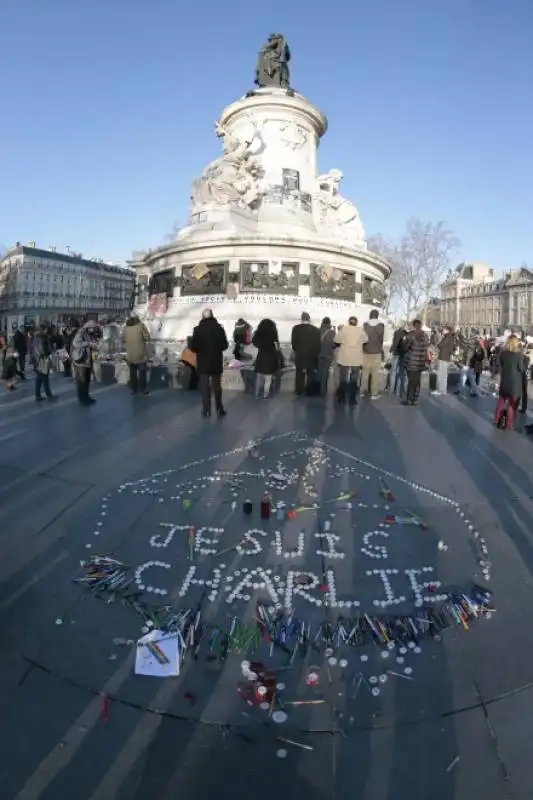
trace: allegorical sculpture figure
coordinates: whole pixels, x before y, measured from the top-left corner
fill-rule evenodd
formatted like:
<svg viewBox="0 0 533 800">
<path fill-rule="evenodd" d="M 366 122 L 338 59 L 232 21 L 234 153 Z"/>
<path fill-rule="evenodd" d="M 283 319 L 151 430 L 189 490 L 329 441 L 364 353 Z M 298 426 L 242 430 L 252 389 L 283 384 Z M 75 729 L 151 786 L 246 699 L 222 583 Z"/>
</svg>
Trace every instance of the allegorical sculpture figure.
<svg viewBox="0 0 533 800">
<path fill-rule="evenodd" d="M 290 59 L 290 50 L 284 38 L 281 34 L 271 34 L 267 42 L 261 49 L 259 53 L 255 82 L 258 87 L 275 87 L 289 89 L 290 85 L 289 63 Z"/>
<path fill-rule="evenodd" d="M 233 136 L 220 124 L 216 123 L 216 133 L 223 141 L 223 154 L 206 167 L 200 178 L 193 181 L 191 193 L 191 211 L 207 204 L 211 204 L 223 206 L 236 205 L 247 207 L 253 207 L 261 196 L 259 181 L 262 175 L 262 171 L 258 159 L 251 153 L 250 146 L 256 135 L 261 136 L 256 130 L 251 141 L 242 141 Z"/>
<path fill-rule="evenodd" d="M 314 196 L 315 222 L 317 228 L 346 241 L 349 244 L 359 247 L 366 247 L 366 241 L 365 232 L 357 208 L 353 204 L 340 194 L 339 187 L 344 174 L 338 169 L 332 169 L 327 173 L 317 177 L 318 190 Z"/>
</svg>

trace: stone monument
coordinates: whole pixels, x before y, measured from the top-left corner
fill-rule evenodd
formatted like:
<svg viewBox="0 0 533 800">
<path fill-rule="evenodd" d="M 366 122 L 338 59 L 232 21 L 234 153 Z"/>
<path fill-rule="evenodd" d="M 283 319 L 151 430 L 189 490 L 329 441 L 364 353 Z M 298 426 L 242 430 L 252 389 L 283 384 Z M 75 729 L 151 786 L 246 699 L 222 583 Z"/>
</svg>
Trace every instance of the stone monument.
<svg viewBox="0 0 533 800">
<path fill-rule="evenodd" d="M 342 325 L 353 314 L 366 321 L 371 308 L 381 304 L 384 296 L 384 282 L 391 272 L 387 262 L 367 249 L 365 231 L 357 209 L 340 191 L 343 174 L 338 168 L 320 173 L 317 167 L 317 147 L 328 126 L 324 114 L 291 86 L 289 66 L 291 55 L 284 37 L 273 33 L 259 52 L 254 89 L 224 109 L 214 129 L 222 144 L 222 154 L 206 166 L 201 175 L 192 182 L 188 222 L 169 243 L 148 252 L 132 263 L 148 286 L 152 302 L 140 302 L 137 308 L 156 335 L 164 339 L 184 339 L 192 331 L 204 306 L 210 306 L 230 336 L 237 318 L 243 317 L 255 327 L 265 315 L 276 319 L 281 341 L 290 341 L 290 330 L 305 309 L 317 324 L 325 316 Z M 154 302 L 156 295 L 165 302 Z"/>
</svg>

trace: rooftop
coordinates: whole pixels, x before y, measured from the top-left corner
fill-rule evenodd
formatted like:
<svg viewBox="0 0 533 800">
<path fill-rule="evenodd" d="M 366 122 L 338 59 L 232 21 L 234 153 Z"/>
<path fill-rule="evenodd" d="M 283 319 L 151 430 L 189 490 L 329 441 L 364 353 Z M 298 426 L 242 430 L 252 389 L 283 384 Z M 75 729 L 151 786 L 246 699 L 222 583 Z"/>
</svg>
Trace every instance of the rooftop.
<svg viewBox="0 0 533 800">
<path fill-rule="evenodd" d="M 82 253 L 69 250 L 69 252 L 58 252 L 54 245 L 50 245 L 45 248 L 36 247 L 35 243 L 31 242 L 25 245 L 19 242 L 13 246 L 8 248 L 1 261 L 11 258 L 16 255 L 23 255 L 63 262 L 73 264 L 80 264 L 89 268 L 96 269 L 104 269 L 107 271 L 114 271 L 133 275 L 134 271 L 131 267 L 117 264 L 112 262 L 107 262 L 100 258 L 85 258 Z"/>
</svg>

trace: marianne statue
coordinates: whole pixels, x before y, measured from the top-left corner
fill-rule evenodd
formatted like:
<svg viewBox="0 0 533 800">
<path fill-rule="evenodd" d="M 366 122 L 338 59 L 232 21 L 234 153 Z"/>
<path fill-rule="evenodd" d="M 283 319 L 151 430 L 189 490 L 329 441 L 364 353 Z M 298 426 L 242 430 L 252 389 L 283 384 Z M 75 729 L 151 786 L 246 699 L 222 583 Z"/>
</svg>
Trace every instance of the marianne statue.
<svg viewBox="0 0 533 800">
<path fill-rule="evenodd" d="M 290 59 L 290 50 L 284 38 L 281 34 L 271 34 L 267 42 L 261 49 L 259 53 L 255 82 L 258 87 L 275 87 L 289 89 L 290 85 L 289 63 Z"/>
</svg>

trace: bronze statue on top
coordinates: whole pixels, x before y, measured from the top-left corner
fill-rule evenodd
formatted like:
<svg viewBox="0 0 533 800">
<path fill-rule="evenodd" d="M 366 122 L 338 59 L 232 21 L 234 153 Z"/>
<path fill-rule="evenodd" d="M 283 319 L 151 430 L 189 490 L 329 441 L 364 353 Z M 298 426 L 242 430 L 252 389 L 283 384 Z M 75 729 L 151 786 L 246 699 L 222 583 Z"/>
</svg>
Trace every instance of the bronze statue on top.
<svg viewBox="0 0 533 800">
<path fill-rule="evenodd" d="M 290 76 L 289 72 L 290 50 L 284 38 L 281 34 L 271 34 L 267 42 L 261 49 L 259 53 L 255 82 L 258 87 L 274 87 L 286 89 L 290 89 Z"/>
</svg>

